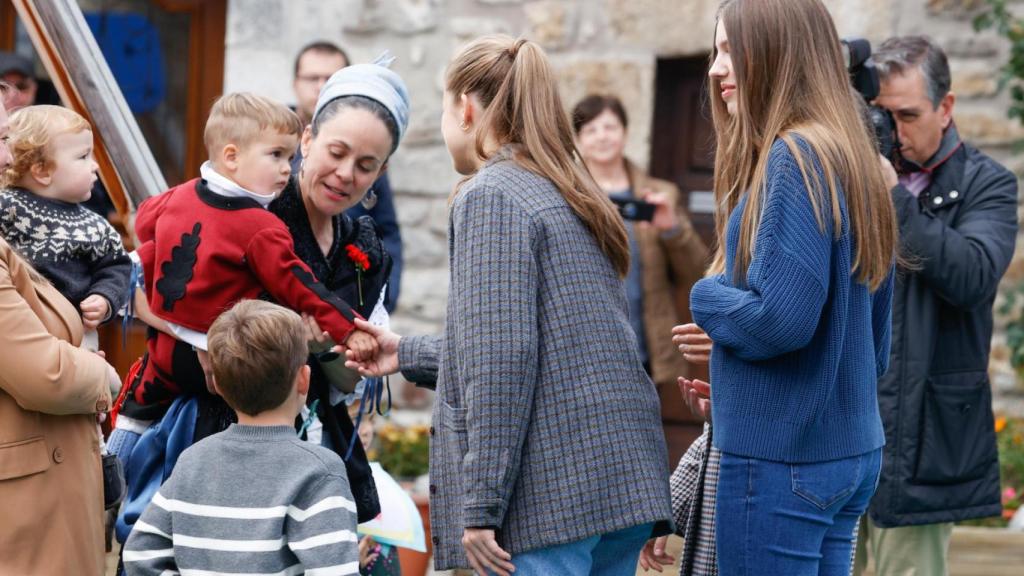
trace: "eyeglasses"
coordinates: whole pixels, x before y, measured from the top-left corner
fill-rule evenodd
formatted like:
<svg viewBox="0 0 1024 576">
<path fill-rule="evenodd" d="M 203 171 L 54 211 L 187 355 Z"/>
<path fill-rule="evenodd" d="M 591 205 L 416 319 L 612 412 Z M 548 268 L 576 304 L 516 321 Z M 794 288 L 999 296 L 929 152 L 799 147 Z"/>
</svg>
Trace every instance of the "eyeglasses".
<svg viewBox="0 0 1024 576">
<path fill-rule="evenodd" d="M 35 83 L 32 78 L 17 73 L 5 76 L 8 76 L 6 78 L 0 77 L 0 80 L 4 81 L 15 89 L 20 92 L 25 92 L 30 90 L 34 87 Z M 11 78 L 12 75 L 20 78 L 17 79 Z"/>
<path fill-rule="evenodd" d="M 331 75 L 300 75 L 296 77 L 296 80 L 306 83 L 311 84 L 317 84 L 326 83 L 329 79 Z"/>
</svg>

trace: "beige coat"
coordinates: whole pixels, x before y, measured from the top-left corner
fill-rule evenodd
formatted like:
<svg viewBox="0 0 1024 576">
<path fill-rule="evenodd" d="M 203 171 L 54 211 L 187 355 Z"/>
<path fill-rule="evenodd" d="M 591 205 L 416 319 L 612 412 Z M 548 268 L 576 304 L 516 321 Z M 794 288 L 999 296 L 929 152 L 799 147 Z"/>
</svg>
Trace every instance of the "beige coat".
<svg viewBox="0 0 1024 576">
<path fill-rule="evenodd" d="M 648 176 L 632 163 L 626 162 L 633 193 L 639 198 L 651 192 L 661 192 L 676 202 L 679 232 L 665 237 L 653 226 L 637 226 L 636 231 L 642 265 L 643 309 L 645 331 L 652 377 L 657 386 L 664 406 L 667 400 L 678 405 L 680 397 L 676 383 L 677 376 L 697 376 L 670 339 L 672 326 L 690 322 L 689 295 L 691 287 L 702 276 L 707 263 L 708 251 L 692 224 L 684 207 L 680 205 L 680 191 L 673 183 Z"/>
<path fill-rule="evenodd" d="M 97 355 L 74 346 L 81 342 L 83 328 L 78 314 L 71 304 L 47 283 L 34 280 L 27 265 L 4 242 L 0 240 L 0 575 L 100 575 L 104 572 L 103 491 L 95 412 L 107 410 L 110 404 L 107 363 Z"/>
</svg>

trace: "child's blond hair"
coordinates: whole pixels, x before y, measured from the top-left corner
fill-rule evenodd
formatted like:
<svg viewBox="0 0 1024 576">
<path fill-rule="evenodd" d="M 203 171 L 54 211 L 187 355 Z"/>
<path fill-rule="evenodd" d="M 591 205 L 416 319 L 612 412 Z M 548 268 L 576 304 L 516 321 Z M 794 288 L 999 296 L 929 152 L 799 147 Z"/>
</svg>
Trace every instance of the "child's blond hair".
<svg viewBox="0 0 1024 576">
<path fill-rule="evenodd" d="M 211 109 L 204 132 L 204 141 L 209 155 L 212 159 L 225 145 L 232 144 L 242 149 L 259 135 L 269 130 L 273 130 L 280 134 L 300 135 L 303 129 L 301 121 L 295 112 L 282 104 L 266 97 L 246 92 L 224 94 L 216 101 Z"/>
<path fill-rule="evenodd" d="M 16 185 L 34 166 L 41 164 L 46 168 L 52 167 L 53 157 L 52 142 L 59 135 L 67 133 L 73 134 L 92 129 L 87 120 L 77 113 L 64 107 L 49 105 L 35 105 L 19 109 L 10 116 L 9 129 L 9 146 L 13 159 L 12 164 L 0 174 L 0 187 L 6 188 Z"/>
</svg>

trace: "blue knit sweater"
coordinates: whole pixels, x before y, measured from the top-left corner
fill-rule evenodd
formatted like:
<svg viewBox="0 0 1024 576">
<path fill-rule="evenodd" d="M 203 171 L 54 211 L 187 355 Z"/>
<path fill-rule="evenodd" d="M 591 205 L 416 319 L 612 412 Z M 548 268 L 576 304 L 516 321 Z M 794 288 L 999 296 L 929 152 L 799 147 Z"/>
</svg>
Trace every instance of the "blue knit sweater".
<svg viewBox="0 0 1024 576">
<path fill-rule="evenodd" d="M 838 237 L 833 232 L 830 203 L 822 200 L 825 228 L 819 225 L 795 156 L 780 138 L 769 152 L 763 210 L 752 259 L 743 282 L 736 283 L 732 273 L 746 194 L 729 218 L 726 241 L 726 274 L 704 278 L 692 288 L 691 305 L 694 320 L 715 341 L 711 362 L 714 445 L 724 452 L 761 459 L 793 463 L 827 461 L 861 454 L 883 446 L 884 436 L 876 395 L 876 381 L 888 365 L 891 324 L 892 274 L 874 294 L 851 273 L 853 243 L 849 231 L 845 201 L 840 202 L 842 229 Z M 795 137 L 806 167 L 824 184 L 821 165 L 809 144 Z"/>
</svg>

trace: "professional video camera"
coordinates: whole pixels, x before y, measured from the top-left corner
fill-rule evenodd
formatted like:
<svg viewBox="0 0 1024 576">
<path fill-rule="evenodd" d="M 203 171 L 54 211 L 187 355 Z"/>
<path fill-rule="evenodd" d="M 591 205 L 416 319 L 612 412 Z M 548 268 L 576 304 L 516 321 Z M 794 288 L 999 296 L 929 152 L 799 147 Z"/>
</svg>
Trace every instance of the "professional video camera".
<svg viewBox="0 0 1024 576">
<path fill-rule="evenodd" d="M 859 92 L 866 102 L 866 119 L 873 130 L 880 154 L 893 161 L 898 160 L 899 149 L 898 136 L 892 114 L 884 108 L 870 104 L 879 94 L 880 84 L 879 75 L 873 63 L 868 59 L 871 55 L 871 46 L 868 40 L 860 38 L 842 39 L 843 50 L 852 85 Z"/>
</svg>

